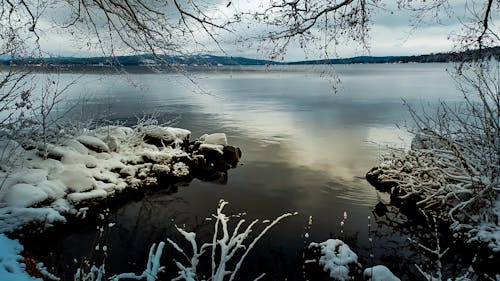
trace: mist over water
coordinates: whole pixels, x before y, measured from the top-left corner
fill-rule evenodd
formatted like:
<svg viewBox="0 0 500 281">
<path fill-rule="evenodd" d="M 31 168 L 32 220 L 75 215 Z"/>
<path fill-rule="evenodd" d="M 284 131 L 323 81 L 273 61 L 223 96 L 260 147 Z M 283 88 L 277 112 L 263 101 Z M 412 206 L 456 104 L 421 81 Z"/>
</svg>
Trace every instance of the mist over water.
<svg viewBox="0 0 500 281">
<path fill-rule="evenodd" d="M 412 135 L 397 127 L 412 123 L 401 99 L 416 105 L 459 100 L 459 95 L 447 72 L 448 64 L 407 64 L 402 65 L 341 65 L 334 67 L 342 83 L 331 85 L 328 68 L 307 66 L 283 68 L 252 67 L 235 69 L 224 67 L 194 73 L 189 77 L 177 74 L 84 75 L 70 91 L 68 104 L 60 105 L 61 112 L 71 107 L 65 118 L 105 120 L 133 125 L 137 116 L 154 115 L 161 121 L 191 130 L 193 140 L 204 133 L 227 133 L 229 144 L 241 147 L 243 154 L 239 167 L 230 171 L 226 185 L 194 180 L 187 185 L 168 190 L 149 192 L 139 200 L 134 200 L 110 212 L 108 219 L 117 225 L 105 230 L 101 243 L 108 245 L 108 272 L 143 271 L 150 245 L 170 237 L 180 241 L 174 225 L 184 226 L 189 230 L 198 230 L 201 238 L 209 238 L 213 227 L 204 219 L 214 213 L 220 198 L 231 202 L 226 210 L 230 213 L 247 212 L 248 222 L 253 218 L 271 219 L 285 212 L 298 211 L 299 215 L 286 219 L 263 238 L 244 264 L 240 280 L 252 280 L 263 272 L 268 272 L 268 280 L 301 280 L 300 251 L 310 242 L 320 242 L 330 238 L 343 238 L 359 256 L 363 265 L 370 266 L 370 252 L 374 255 L 373 262 L 387 264 L 395 273 L 405 275 L 413 262 L 404 260 L 417 255 L 406 242 L 406 235 L 381 224 L 373 226 L 377 231 L 372 250 L 368 241 L 368 218 L 381 196 L 363 179 L 367 171 L 379 162 L 380 156 L 389 147 L 408 148 Z M 89 229 L 70 234 L 52 245 L 53 255 L 46 260 L 83 258 L 96 240 L 96 230 Z M 309 216 L 314 218 L 307 240 L 304 235 Z M 340 224 L 345 210 L 349 216 L 341 234 Z M 70 79 L 80 74 L 63 74 L 60 79 Z M 174 264 L 167 257 L 164 263 Z M 333 92 L 334 85 L 339 91 Z"/>
</svg>

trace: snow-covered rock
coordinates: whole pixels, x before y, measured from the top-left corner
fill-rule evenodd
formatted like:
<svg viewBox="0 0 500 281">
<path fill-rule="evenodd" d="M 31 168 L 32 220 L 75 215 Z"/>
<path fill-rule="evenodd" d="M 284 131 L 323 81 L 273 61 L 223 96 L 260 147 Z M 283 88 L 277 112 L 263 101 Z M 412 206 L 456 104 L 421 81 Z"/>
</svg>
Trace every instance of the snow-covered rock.
<svg viewBox="0 0 500 281">
<path fill-rule="evenodd" d="M 363 276 L 365 280 L 370 281 L 400 281 L 400 279 L 393 274 L 388 268 L 382 265 L 377 265 L 370 268 L 366 268 L 363 273 Z"/>
<path fill-rule="evenodd" d="M 6 188 L 5 194 L 0 202 L 7 204 L 8 206 L 23 207 L 28 207 L 36 204 L 45 200 L 49 197 L 46 192 L 39 188 L 30 184 L 20 183 Z"/>
<path fill-rule="evenodd" d="M 188 175 L 189 175 L 189 168 L 186 164 L 182 162 L 177 162 L 179 163 L 175 163 L 172 167 L 173 175 L 177 177 L 184 177 Z"/>
<path fill-rule="evenodd" d="M 74 203 L 80 203 L 78 202 L 94 199 L 103 199 L 107 197 L 107 193 L 105 190 L 101 189 L 97 189 L 86 192 L 77 192 L 69 194 L 68 197 L 69 200 Z"/>
<path fill-rule="evenodd" d="M 222 133 L 214 133 L 212 134 L 206 134 L 202 135 L 199 139 L 199 141 L 205 144 L 220 145 L 224 146 L 228 144 L 226 134 Z"/>
<path fill-rule="evenodd" d="M 329 239 L 321 243 L 310 243 L 309 248 L 319 247 L 321 250 L 321 256 L 319 260 L 319 264 L 324 267 L 323 268 L 325 272 L 329 272 L 331 278 L 335 280 L 342 281 L 350 280 L 350 268 L 358 265 L 357 261 L 358 257 L 342 240 L 336 239 Z"/>
<path fill-rule="evenodd" d="M 94 181 L 89 171 L 83 166 L 69 166 L 61 172 L 51 176 L 52 179 L 57 179 L 61 181 L 70 191 L 75 192 L 81 192 L 93 189 L 93 185 Z"/>
<path fill-rule="evenodd" d="M 40 225 L 45 227 L 49 227 L 58 222 L 66 222 L 66 219 L 57 211 L 50 207 L 31 208 L 13 207 L 4 207 L 0 209 L 0 233 L 7 233 L 21 228 L 27 225 L 36 223 Z"/>
<path fill-rule="evenodd" d="M 222 145 L 216 144 L 212 144 L 202 143 L 199 147 L 199 151 L 203 152 L 206 151 L 215 151 L 222 155 L 223 155 L 223 150 L 224 146 Z"/>
<path fill-rule="evenodd" d="M 70 148 L 79 153 L 84 155 L 88 154 L 88 150 L 86 146 L 85 146 L 80 142 L 74 139 L 68 139 L 63 142 L 63 146 Z"/>
<path fill-rule="evenodd" d="M 180 144 L 189 139 L 191 132 L 187 130 L 179 128 L 166 127 L 154 126 L 146 126 L 142 127 L 140 131 L 144 134 L 144 139 L 147 143 L 151 143 L 160 146 L 165 146 L 173 144 L 176 145 Z"/>
<path fill-rule="evenodd" d="M 77 142 L 78 141 L 88 148 L 97 152 L 109 152 L 110 150 L 108 146 L 100 139 L 99 138 L 87 135 L 83 135 L 76 138 Z"/>
<path fill-rule="evenodd" d="M 0 171 L 0 231 L 8 232 L 30 223 L 41 223 L 49 226 L 55 221 L 64 221 L 62 214 L 76 214 L 78 209 L 94 200 L 102 200 L 127 188 L 135 188 L 159 184 L 159 180 L 171 180 L 175 178 L 184 178 L 192 176 L 192 168 L 203 172 L 203 164 L 211 169 L 219 169 L 211 162 L 206 162 L 204 157 L 188 146 L 190 131 L 182 129 L 149 125 L 138 127 L 134 129 L 116 126 L 110 126 L 87 131 L 86 134 L 60 141 L 60 145 L 50 144 L 35 150 L 26 151 L 22 156 L 23 165 L 8 171 Z M 226 148 L 227 140 L 225 134 L 213 134 L 204 136 L 203 141 L 217 150 L 218 161 L 223 161 L 222 153 Z M 146 143 L 146 137 L 160 139 L 160 144 Z M 221 166 L 227 170 L 227 165 Z"/>
</svg>

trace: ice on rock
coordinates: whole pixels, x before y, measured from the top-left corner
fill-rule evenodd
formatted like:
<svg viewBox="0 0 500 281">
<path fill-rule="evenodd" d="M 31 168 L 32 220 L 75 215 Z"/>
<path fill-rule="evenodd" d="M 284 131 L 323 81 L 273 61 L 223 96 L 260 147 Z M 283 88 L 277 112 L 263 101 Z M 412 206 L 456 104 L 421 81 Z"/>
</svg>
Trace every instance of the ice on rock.
<svg viewBox="0 0 500 281">
<path fill-rule="evenodd" d="M 364 271 L 363 276 L 365 280 L 370 281 L 400 281 L 400 279 L 393 274 L 388 268 L 382 265 L 377 265 L 375 266 L 370 268 L 366 268 Z"/>
</svg>

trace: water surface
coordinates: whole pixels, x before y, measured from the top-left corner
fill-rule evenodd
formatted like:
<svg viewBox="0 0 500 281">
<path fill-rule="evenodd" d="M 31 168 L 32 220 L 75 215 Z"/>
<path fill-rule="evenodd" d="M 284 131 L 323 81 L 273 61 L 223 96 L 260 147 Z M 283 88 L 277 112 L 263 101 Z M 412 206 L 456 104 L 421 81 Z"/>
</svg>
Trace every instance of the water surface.
<svg viewBox="0 0 500 281">
<path fill-rule="evenodd" d="M 372 209 L 380 200 L 380 196 L 364 179 L 366 172 L 378 163 L 387 146 L 403 148 L 408 146 L 411 135 L 397 127 L 410 120 L 402 99 L 415 104 L 458 99 L 458 94 L 445 70 L 449 64 L 406 64 L 402 65 L 357 65 L 335 66 L 342 84 L 332 85 L 328 76 L 329 68 L 307 66 L 276 69 L 255 67 L 235 70 L 228 67 L 194 73 L 189 79 L 178 74 L 84 75 L 70 93 L 70 104 L 78 103 L 69 116 L 73 118 L 119 121 L 126 124 L 133 124 L 137 116 L 154 115 L 162 122 L 169 122 L 192 131 L 193 139 L 204 133 L 225 132 L 230 143 L 243 149 L 243 157 L 239 166 L 229 172 L 228 182 L 223 185 L 195 180 L 184 186 L 168 190 L 149 192 L 141 200 L 134 200 L 110 212 L 106 222 L 117 223 L 113 227 L 104 229 L 103 238 L 97 238 L 96 227 L 80 230 L 51 243 L 52 254 L 45 261 L 70 275 L 75 264 L 57 262 L 76 259 L 78 264 L 84 257 L 93 257 L 96 244 L 106 244 L 109 248 L 106 260 L 108 272 L 141 271 L 144 267 L 150 244 L 170 238 L 181 241 L 173 226 L 178 225 L 200 232 L 200 239 L 208 239 L 213 227 L 204 219 L 214 212 L 220 199 L 229 200 L 228 213 L 246 212 L 249 220 L 256 218 L 271 219 L 285 212 L 298 211 L 299 215 L 286 219 L 263 238 L 254 250 L 243 267 L 239 280 L 252 280 L 263 272 L 267 273 L 267 280 L 304 280 L 300 257 L 303 246 L 313 241 L 319 242 L 329 238 L 343 238 L 359 254 L 361 262 L 367 266 L 382 262 L 402 276 L 415 274 L 414 261 L 420 254 L 407 243 L 405 233 L 381 223 L 374 223 Z M 163 262 L 172 266 L 172 247 Z M 314 220 L 310 230 L 305 228 L 311 215 Z M 345 226 L 339 226 L 345 212 L 348 216 Z M 368 216 L 372 217 L 372 234 L 368 230 Z M 68 80 L 78 75 L 64 74 L 60 78 Z M 369 236 L 375 240 L 372 246 L 369 242 Z M 337 87 L 338 92 L 334 93 L 331 86 Z"/>
</svg>

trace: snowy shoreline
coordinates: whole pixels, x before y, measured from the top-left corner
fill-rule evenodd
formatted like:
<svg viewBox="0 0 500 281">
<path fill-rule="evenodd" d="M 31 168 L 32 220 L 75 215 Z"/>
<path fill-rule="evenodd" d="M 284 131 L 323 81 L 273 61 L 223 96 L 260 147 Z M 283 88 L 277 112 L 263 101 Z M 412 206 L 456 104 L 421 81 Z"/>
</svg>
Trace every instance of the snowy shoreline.
<svg viewBox="0 0 500 281">
<path fill-rule="evenodd" d="M 127 189 L 136 189 L 200 177 L 206 180 L 224 180 L 228 169 L 236 166 L 241 155 L 239 148 L 228 145 L 226 135 L 221 133 L 205 135 L 190 143 L 190 131 L 183 129 L 148 125 L 133 128 L 113 126 L 97 128 L 82 135 L 62 140 L 60 145 L 49 144 L 45 147 L 24 149 L 18 142 L 11 141 L 7 142 L 15 151 L 16 155 L 23 155 L 19 165 L 0 171 L 0 232 L 11 232 L 30 223 L 38 223 L 46 226 L 66 220 L 65 216 L 84 216 L 89 206 L 113 196 Z"/>
<path fill-rule="evenodd" d="M 426 226 L 433 232 L 436 224 L 445 225 L 450 231 L 452 236 L 451 240 L 456 240 L 475 251 L 476 256 L 473 260 L 473 266 L 477 266 L 488 273 L 495 273 L 500 260 L 500 194 L 496 191 L 498 184 L 479 173 L 471 177 L 461 161 L 446 140 L 438 137 L 429 130 L 423 130 L 413 139 L 410 151 L 394 152 L 386 157 L 378 166 L 372 168 L 366 175 L 366 180 L 379 191 L 390 194 L 390 205 L 394 206 L 412 222 Z M 379 203 L 382 216 L 387 209 L 383 204 Z"/>
<path fill-rule="evenodd" d="M 184 129 L 142 124 L 133 128 L 116 126 L 107 126 L 87 131 L 83 134 L 62 139 L 56 144 L 33 146 L 22 145 L 18 142 L 6 139 L 0 139 L 0 148 L 16 158 L 15 165 L 0 165 L 0 243 L 5 246 L 0 249 L 0 278 L 25 278 L 32 280 L 24 271 L 23 258 L 19 255 L 23 248 L 16 240 L 10 240 L 5 234 L 17 233 L 27 228 L 45 229 L 77 217 L 84 218 L 88 212 L 106 205 L 107 201 L 125 192 L 189 181 L 194 178 L 210 181 L 224 182 L 227 178 L 227 170 L 236 167 L 241 155 L 241 149 L 228 145 L 226 135 L 222 133 L 206 134 L 190 143 L 191 132 Z"/>
</svg>

